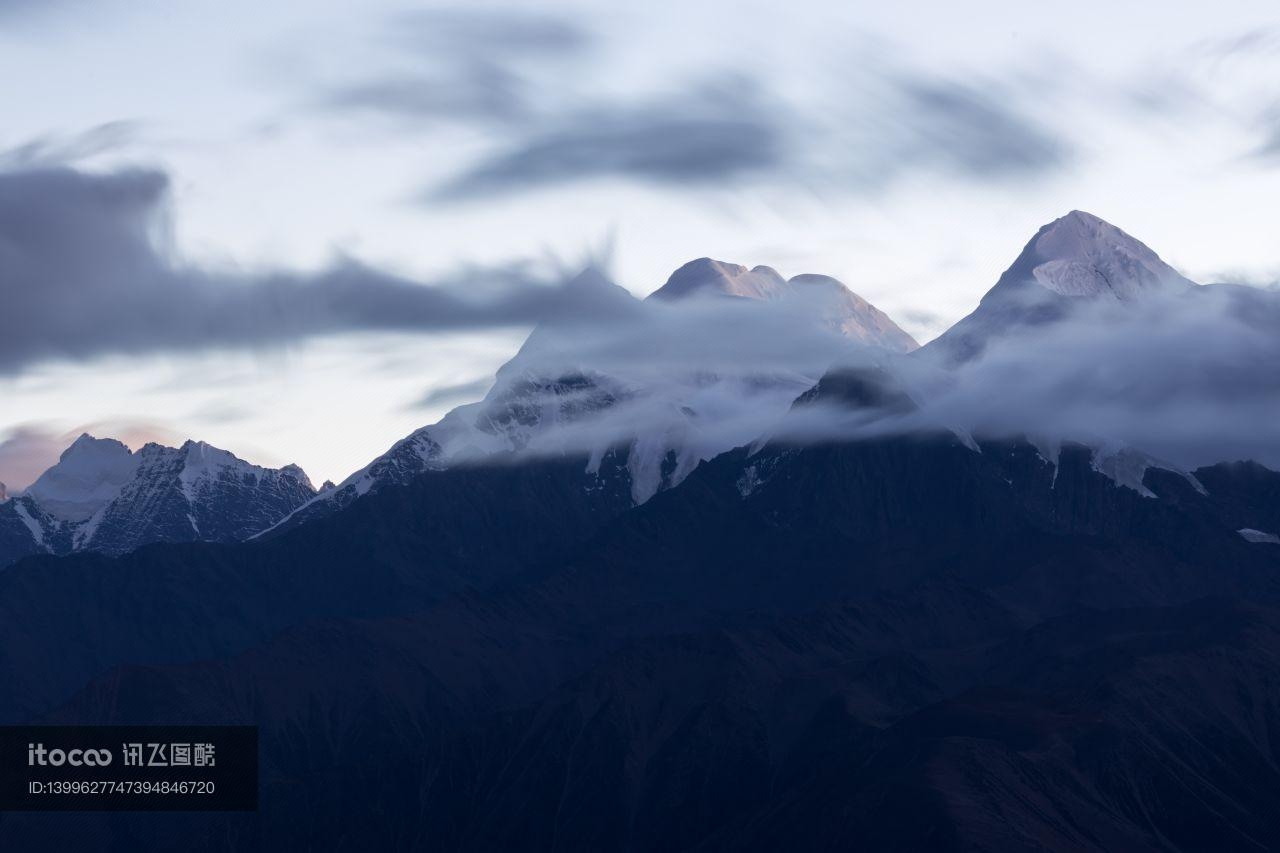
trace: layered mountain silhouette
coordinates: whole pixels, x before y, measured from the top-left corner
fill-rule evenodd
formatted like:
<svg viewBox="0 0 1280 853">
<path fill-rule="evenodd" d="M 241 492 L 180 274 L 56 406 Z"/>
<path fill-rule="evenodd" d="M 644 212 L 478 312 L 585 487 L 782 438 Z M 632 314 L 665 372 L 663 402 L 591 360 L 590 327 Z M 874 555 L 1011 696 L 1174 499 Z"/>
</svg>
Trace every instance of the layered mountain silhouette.
<svg viewBox="0 0 1280 853">
<path fill-rule="evenodd" d="M 117 556 L 149 543 L 194 541 L 239 542 L 269 527 L 317 494 L 302 469 L 292 465 L 278 470 L 254 466 L 206 443 L 190 441 L 177 449 L 150 443 L 134 452 L 115 439 L 98 439 L 86 434 L 77 439 L 54 465 L 23 493 L 0 504 L 0 567 L 28 554 L 63 554 L 88 550 Z"/>
<path fill-rule="evenodd" d="M 409 481 L 422 472 L 481 457 L 514 452 L 552 453 L 585 449 L 592 459 L 583 488 L 599 488 L 601 460 L 608 476 L 620 476 L 638 504 L 680 481 L 700 462 L 756 437 L 753 428 L 719 431 L 728 419 L 723 412 L 707 411 L 728 396 L 758 419 L 784 413 L 792 400 L 815 382 L 843 346 L 860 345 L 902 354 L 919 348 L 917 342 L 883 313 L 832 277 L 805 274 L 786 280 L 772 268 L 744 266 L 702 258 L 680 267 L 647 301 L 660 307 L 648 312 L 627 293 L 589 270 L 571 283 L 585 298 L 636 319 L 622 328 L 641 340 L 634 358 L 641 366 L 596 363 L 592 359 L 592 330 L 542 328 L 535 330 L 519 353 L 499 370 L 495 384 L 482 401 L 455 409 L 438 423 L 419 429 L 329 492 L 319 496 L 279 525 L 284 528 L 329 514 L 369 491 Z M 647 362 L 659 355 L 664 342 L 653 328 L 674 325 L 672 315 L 690 334 L 714 336 L 723 322 L 754 322 L 770 311 L 787 321 L 787 328 L 829 340 L 814 347 L 818 357 L 798 371 L 790 366 L 724 365 L 701 353 L 673 368 L 651 369 Z M 717 310 L 716 301 L 731 299 L 761 307 L 756 313 Z"/>
<path fill-rule="evenodd" d="M 256 514 L 218 542 L 174 542 L 29 557 L 0 572 L 0 723 L 240 723 L 260 726 L 261 805 L 255 814 L 0 814 L 4 849 L 163 850 L 1270 850 L 1280 835 L 1280 543 L 1280 474 L 1256 462 L 1227 461 L 1184 471 L 1132 449 L 1083 441 L 977 436 L 938 425 L 906 431 L 880 427 L 920 415 L 929 385 L 908 378 L 967 368 L 997 346 L 1070 318 L 1078 304 L 1193 288 L 1132 238 L 1082 213 L 1044 228 L 951 342 L 915 350 L 849 293 L 814 314 L 790 292 L 833 285 L 703 260 L 683 267 L 642 311 L 643 332 L 674 322 L 683 336 L 706 316 L 756 324 L 753 306 L 796 313 L 819 334 L 874 354 L 802 377 L 723 367 L 694 383 L 584 363 L 554 328 L 537 331 L 485 398 L 410 436 L 353 478 L 247 542 Z M 42 499 L 65 517 L 98 518 L 136 482 L 118 448 L 104 446 L 100 477 L 54 478 L 1 506 Z M 775 428 L 711 453 L 709 400 L 687 390 L 759 388 Z M 588 442 L 560 440 L 620 412 L 630 429 L 593 431 Z M 849 432 L 790 429 L 832 411 Z M 659 487 L 636 491 L 657 455 Z M 679 418 L 637 421 L 637 413 L 675 409 Z M 885 333 L 872 351 L 862 335 Z"/>
</svg>

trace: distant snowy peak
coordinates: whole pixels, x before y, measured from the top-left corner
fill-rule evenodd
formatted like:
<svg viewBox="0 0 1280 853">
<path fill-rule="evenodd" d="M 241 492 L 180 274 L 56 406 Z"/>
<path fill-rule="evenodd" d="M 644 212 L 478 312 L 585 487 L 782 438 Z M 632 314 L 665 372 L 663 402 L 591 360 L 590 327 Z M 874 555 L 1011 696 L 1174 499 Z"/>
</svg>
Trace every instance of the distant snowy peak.
<svg viewBox="0 0 1280 853">
<path fill-rule="evenodd" d="M 277 470 L 254 465 L 204 442 L 188 441 L 178 449 L 151 443 L 137 451 L 138 465 L 137 475 L 121 489 L 119 496 L 78 531 L 76 546 L 120 554 L 154 541 L 203 541 L 230 542 L 243 540 L 269 527 L 317 494 L 304 472 L 294 464 Z"/>
<path fill-rule="evenodd" d="M 898 352 L 909 352 L 919 347 L 918 343 L 888 316 L 833 277 L 814 274 L 801 274 L 787 280 L 771 267 L 759 266 L 750 269 L 741 265 L 701 257 L 684 265 L 672 274 L 666 283 L 648 298 L 660 302 L 676 302 L 687 298 L 717 296 L 766 301 L 798 301 L 812 306 L 821 325 L 836 333 L 865 344 L 883 347 Z"/>
<path fill-rule="evenodd" d="M 305 473 L 296 464 L 274 469 L 257 466 L 203 442 L 189 441 L 176 449 L 151 442 L 135 452 L 118 441 L 83 435 L 20 497 L 13 502 L 9 530 L 21 534 L 17 521 L 30 533 L 26 544 L 13 538 L 6 549 L 0 529 L 0 566 L 25 553 L 42 552 L 60 554 L 84 549 L 118 555 L 152 542 L 241 541 L 274 524 L 317 494 Z"/>
<path fill-rule="evenodd" d="M 1065 216 L 1041 228 L 997 284 L 997 289 L 1034 283 L 1058 295 L 1070 297 L 1111 297 L 1123 300 L 1133 299 L 1147 292 L 1186 288 L 1194 285 L 1165 262 L 1151 249 L 1122 230 L 1089 213 L 1073 211 Z"/>
<path fill-rule="evenodd" d="M 122 443 L 113 439 L 99 439 L 84 433 L 60 455 L 59 462 L 42 474 L 26 491 L 26 495 L 36 500 L 47 513 L 63 521 L 76 522 L 87 520 L 117 496 L 123 486 L 133 478 L 140 459 Z"/>
<path fill-rule="evenodd" d="M 230 452 L 212 446 L 204 442 L 188 441 L 176 450 L 158 445 L 148 445 L 139 452 L 174 457 L 181 460 L 179 479 L 187 493 L 194 494 L 214 483 L 231 482 L 246 485 L 260 485 L 266 482 L 286 482 L 303 487 L 312 492 L 316 492 L 305 472 L 298 465 L 290 464 L 276 470 L 258 466 L 240 459 Z"/>
</svg>

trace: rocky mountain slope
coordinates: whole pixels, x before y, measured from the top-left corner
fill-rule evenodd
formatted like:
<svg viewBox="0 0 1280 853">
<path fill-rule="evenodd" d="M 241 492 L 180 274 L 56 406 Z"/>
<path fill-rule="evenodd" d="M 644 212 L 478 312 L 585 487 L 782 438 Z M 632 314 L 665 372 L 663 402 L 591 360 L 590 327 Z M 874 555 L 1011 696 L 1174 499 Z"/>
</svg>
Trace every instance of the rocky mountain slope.
<svg viewBox="0 0 1280 853">
<path fill-rule="evenodd" d="M 1131 447 L 1060 437 L 988 436 L 928 420 L 930 387 L 958 388 L 980 355 L 1102 303 L 1121 310 L 1154 297 L 1200 292 L 1119 230 L 1078 212 L 1044 228 L 950 342 L 827 370 L 762 373 L 754 360 L 662 383 L 594 360 L 590 326 L 536 332 L 482 402 L 453 411 L 266 535 L 246 542 L 159 544 L 112 558 L 96 553 L 28 557 L 0 574 L 0 723 L 239 723 L 259 726 L 262 785 L 258 813 L 0 814 L 0 845 L 7 849 L 270 851 L 346 849 L 721 851 L 761 850 L 1269 850 L 1280 830 L 1280 474 L 1259 462 L 1227 461 L 1182 471 Z M 71 540 L 88 526 L 134 537 L 132 525 L 110 523 L 112 507 L 165 531 L 185 497 L 189 528 L 240 539 L 262 516 L 200 516 L 190 496 L 223 496 L 240 469 L 199 448 L 136 454 L 90 444 L 81 449 L 101 464 L 70 465 L 39 488 L 51 510 L 25 496 L 0 504 L 0 538 L 45 527 L 34 511 L 61 513 Z M 685 267 L 630 327 L 664 371 L 717 330 L 703 319 L 731 317 L 756 338 L 759 305 L 786 316 L 797 280 L 708 260 Z M 773 430 L 708 431 L 735 412 L 718 395 L 776 411 Z M 837 338 L 826 314 L 807 314 L 816 339 Z"/>
<path fill-rule="evenodd" d="M 303 471 L 293 465 L 277 470 L 252 465 L 203 442 L 188 441 L 178 449 L 151 443 L 134 452 L 118 441 L 82 435 L 62 455 L 60 460 L 20 495 L 0 504 L 0 567 L 29 554 L 91 551 L 118 556 L 150 543 L 191 541 L 236 542 L 267 528 L 317 494 Z"/>
<path fill-rule="evenodd" d="M 1147 471 L 1144 495 L 1097 472 L 1088 447 L 1066 446 L 1054 464 L 1025 442 L 970 446 L 943 436 L 729 452 L 643 505 L 580 490 L 575 460 L 429 471 L 409 485 L 379 490 L 333 517 L 256 545 L 163 545 L 124 558 L 108 573 L 95 556 L 29 561 L 0 576 L 0 669 L 7 683 L 2 720 L 253 722 L 261 727 L 264 787 L 258 815 L 96 815 L 74 823 L 21 814 L 0 815 L 0 838 L 15 845 L 50 836 L 94 851 L 124 842 L 150 850 L 193 836 L 199 849 L 305 849 L 339 843 L 412 850 L 426 837 L 442 849 L 830 849 L 863 842 L 882 847 L 953 849 L 1248 849 L 1273 829 L 1275 757 L 1265 720 L 1280 698 L 1269 672 L 1280 655 L 1280 546 L 1248 542 L 1235 531 L 1268 520 L 1256 509 L 1280 484 L 1280 474 L 1232 465 L 1194 472 L 1205 493 L 1174 473 Z M 152 593 L 120 597 L 122 584 Z"/>
<path fill-rule="evenodd" d="M 648 311 L 625 291 L 589 270 L 573 282 L 585 300 L 633 319 L 601 330 L 541 328 L 535 331 L 517 355 L 499 370 L 496 383 L 481 402 L 456 408 L 440 421 L 408 436 L 370 464 L 293 514 L 281 527 L 289 527 L 333 512 L 368 492 L 459 461 L 512 452 L 547 454 L 586 450 L 589 461 L 583 476 L 584 488 L 599 487 L 601 459 L 611 457 L 637 503 L 680 481 L 700 462 L 756 437 L 759 424 L 785 412 L 791 401 L 813 383 L 846 346 L 866 346 L 893 353 L 907 353 L 919 345 L 890 318 L 831 277 L 805 274 L 786 281 L 772 268 L 743 266 L 703 258 L 684 265 L 646 300 L 657 307 Z M 684 359 L 671 368 L 636 370 L 632 364 L 600 363 L 596 338 L 634 337 L 633 362 L 647 368 L 674 334 L 715 337 L 718 324 L 735 320 L 758 321 L 767 310 L 781 328 L 828 339 L 814 347 L 818 355 L 800 369 L 749 363 L 737 370 L 721 361 L 733 346 L 722 344 Z M 729 297 L 759 306 L 754 316 L 724 311 L 715 298 Z M 732 425 L 743 411 L 751 413 L 748 424 Z"/>
</svg>

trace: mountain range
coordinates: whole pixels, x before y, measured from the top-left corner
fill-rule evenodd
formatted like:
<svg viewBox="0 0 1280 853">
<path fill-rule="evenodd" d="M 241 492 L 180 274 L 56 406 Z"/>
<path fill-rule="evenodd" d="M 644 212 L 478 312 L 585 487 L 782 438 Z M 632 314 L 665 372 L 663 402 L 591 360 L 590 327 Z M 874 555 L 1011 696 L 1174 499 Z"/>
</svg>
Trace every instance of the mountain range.
<svg viewBox="0 0 1280 853">
<path fill-rule="evenodd" d="M 266 529 L 317 494 L 304 472 L 294 464 L 277 470 L 258 467 L 202 442 L 190 441 L 175 449 L 150 442 L 135 452 L 114 439 L 98 439 L 84 433 L 61 454 L 60 460 L 20 494 L 0 503 L 0 566 L 31 554 L 63 554 L 88 550 L 116 556 L 153 542 L 237 542 Z"/>
<path fill-rule="evenodd" d="M 1176 317 L 1205 310 L 1207 290 L 1182 278 L 1139 241 L 1079 211 L 1044 227 L 971 315 L 924 348 L 837 281 L 699 259 L 683 267 L 644 303 L 591 276 L 579 283 L 628 318 L 597 339 L 582 327 L 537 329 L 485 397 L 414 433 L 336 488 L 317 495 L 299 469 L 263 470 L 202 445 L 138 450 L 83 437 L 34 485 L 0 506 L 0 538 L 39 530 L 46 547 L 0 572 L 0 723 L 247 724 L 259 726 L 262 785 L 257 814 L 0 814 L 5 849 L 232 850 L 1263 850 L 1280 834 L 1280 472 L 1226 456 L 1192 467 L 1105 434 L 985 434 L 958 422 L 954 400 L 987 390 L 973 372 L 1031 356 L 1074 322 L 1088 327 L 1086 358 L 1116 329 L 1093 324 L 1155 305 Z M 1091 372 L 1072 392 L 1118 396 L 1112 371 Z M 777 362 L 769 335 L 787 329 L 812 345 Z M 1215 390 L 1242 381 L 1213 371 Z"/>
</svg>

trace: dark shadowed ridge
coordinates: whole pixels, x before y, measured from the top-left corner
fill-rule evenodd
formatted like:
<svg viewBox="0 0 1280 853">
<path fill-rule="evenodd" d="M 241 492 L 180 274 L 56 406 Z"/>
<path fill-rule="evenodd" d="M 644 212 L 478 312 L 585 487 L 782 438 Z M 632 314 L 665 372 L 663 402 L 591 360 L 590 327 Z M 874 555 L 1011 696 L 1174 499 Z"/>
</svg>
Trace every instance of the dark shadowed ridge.
<svg viewBox="0 0 1280 853">
<path fill-rule="evenodd" d="M 262 807 L 256 815 L 86 815 L 74 822 L 36 814 L 0 814 L 0 837 L 9 849 L 37 849 L 51 837 L 73 850 L 169 850 L 196 836 L 211 850 L 414 849 L 420 836 L 445 849 L 830 850 L 866 844 L 949 850 L 1086 846 L 1242 850 L 1275 831 L 1279 788 L 1262 709 L 1280 704 L 1273 672 L 1280 659 L 1280 547 L 1247 542 L 1235 529 L 1280 482 L 1280 474 L 1228 467 L 1205 473 L 1209 494 L 1152 471 L 1148 498 L 1094 471 L 1087 447 L 1065 447 L 1055 465 L 1024 442 L 983 444 L 979 453 L 946 436 L 728 452 L 638 509 L 623 494 L 582 491 L 579 461 L 432 472 L 260 546 L 155 546 L 120 559 L 30 560 L 0 575 L 0 717 L 5 720 L 256 723 L 262 742 Z"/>
</svg>

